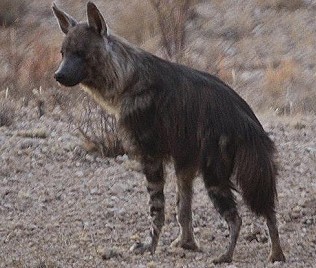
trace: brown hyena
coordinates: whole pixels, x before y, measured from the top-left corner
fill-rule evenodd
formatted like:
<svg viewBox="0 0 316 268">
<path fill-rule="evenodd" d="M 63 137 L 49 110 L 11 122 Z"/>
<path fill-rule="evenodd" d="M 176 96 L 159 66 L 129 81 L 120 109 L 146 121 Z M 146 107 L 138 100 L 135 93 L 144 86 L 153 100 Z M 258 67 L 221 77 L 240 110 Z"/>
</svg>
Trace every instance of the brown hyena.
<svg viewBox="0 0 316 268">
<path fill-rule="evenodd" d="M 133 46 L 118 36 L 109 33 L 108 28 L 101 14 L 94 4 L 89 2 L 87 6 L 88 23 L 80 23 L 54 5 L 53 11 L 65 36 L 61 51 L 63 58 L 59 68 L 55 74 L 56 80 L 66 86 L 74 86 L 80 83 L 84 88 L 103 108 L 117 117 L 120 127 L 133 145 L 142 162 L 143 168 L 147 181 L 147 187 L 150 197 L 150 212 L 152 223 L 149 240 L 145 243 L 139 243 L 131 248 L 137 252 L 155 251 L 164 221 L 165 200 L 164 195 L 164 162 L 169 159 L 173 160 L 177 177 L 177 217 L 180 228 L 179 236 L 172 245 L 194 250 L 199 249 L 193 234 L 191 203 L 193 193 L 191 184 L 198 173 L 202 175 L 208 194 L 218 212 L 227 222 L 230 232 L 230 241 L 227 249 L 214 263 L 231 262 L 241 226 L 242 221 L 237 211 L 235 198 L 231 190 L 239 186 L 244 200 L 253 212 L 266 218 L 271 241 L 271 252 L 269 258 L 272 262 L 285 260 L 280 244 L 275 212 L 276 186 L 276 176 L 277 170 L 274 160 L 275 147 L 248 104 L 231 88 L 215 76 L 164 60 Z M 237 185 L 231 181 L 233 176 Z"/>
</svg>

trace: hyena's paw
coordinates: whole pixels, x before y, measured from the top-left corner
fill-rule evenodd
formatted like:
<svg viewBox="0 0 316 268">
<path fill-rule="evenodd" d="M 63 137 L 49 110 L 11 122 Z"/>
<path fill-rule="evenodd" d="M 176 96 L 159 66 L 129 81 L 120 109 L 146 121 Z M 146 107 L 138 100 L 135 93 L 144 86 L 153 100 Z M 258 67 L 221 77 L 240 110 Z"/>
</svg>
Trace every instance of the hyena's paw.
<svg viewBox="0 0 316 268">
<path fill-rule="evenodd" d="M 220 256 L 214 259 L 213 262 L 215 264 L 227 263 L 231 263 L 232 262 L 232 258 L 231 254 L 225 253 Z"/>
<path fill-rule="evenodd" d="M 286 259 L 282 251 L 280 250 L 281 251 L 277 252 L 270 253 L 268 260 L 273 263 L 274 262 L 285 262 L 286 260 Z"/>
<path fill-rule="evenodd" d="M 135 243 L 131 246 L 130 251 L 135 253 L 136 254 L 144 254 L 146 252 L 151 252 L 149 253 L 154 254 L 155 250 L 151 245 L 152 244 L 147 243 L 137 242 Z"/>
<path fill-rule="evenodd" d="M 194 239 L 188 240 L 184 240 L 180 237 L 179 237 L 173 241 L 170 246 L 173 247 L 180 247 L 188 250 L 197 251 L 201 251 L 200 247 L 198 245 Z"/>
</svg>

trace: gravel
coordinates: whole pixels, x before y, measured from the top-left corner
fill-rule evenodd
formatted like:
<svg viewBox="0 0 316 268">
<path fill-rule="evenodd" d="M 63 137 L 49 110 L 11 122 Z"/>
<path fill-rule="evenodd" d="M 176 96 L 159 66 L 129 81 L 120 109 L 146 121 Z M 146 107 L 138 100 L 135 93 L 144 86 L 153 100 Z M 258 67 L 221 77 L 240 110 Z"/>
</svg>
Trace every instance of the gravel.
<svg viewBox="0 0 316 268">
<path fill-rule="evenodd" d="M 113 159 L 100 157 L 83 151 L 79 134 L 59 118 L 63 116 L 42 116 L 39 120 L 34 114 L 22 111 L 11 127 L 0 127 L 0 267 L 213 267 L 212 260 L 223 251 L 228 239 L 228 231 L 225 223 L 218 215 L 209 201 L 200 179 L 196 179 L 194 202 L 194 230 L 203 252 L 193 252 L 168 247 L 177 234 L 178 229 L 175 217 L 175 182 L 173 169 L 168 166 L 166 192 L 166 222 L 156 254 L 135 255 L 128 250 L 135 241 L 142 240 L 149 231 L 148 202 L 144 178 L 136 164 L 125 155 Z M 316 267 L 316 160 L 315 156 L 316 146 L 316 117 L 302 116 L 293 118 L 261 115 L 261 119 L 266 129 L 277 144 L 279 151 L 280 170 L 278 187 L 279 191 L 279 204 L 277 208 L 281 240 L 287 260 L 285 264 L 280 263 L 270 264 L 267 261 L 269 250 L 268 234 L 263 219 L 255 217 L 244 205 L 241 198 L 237 196 L 238 205 L 243 219 L 243 225 L 232 264 L 216 266 L 219 267 Z"/>
</svg>

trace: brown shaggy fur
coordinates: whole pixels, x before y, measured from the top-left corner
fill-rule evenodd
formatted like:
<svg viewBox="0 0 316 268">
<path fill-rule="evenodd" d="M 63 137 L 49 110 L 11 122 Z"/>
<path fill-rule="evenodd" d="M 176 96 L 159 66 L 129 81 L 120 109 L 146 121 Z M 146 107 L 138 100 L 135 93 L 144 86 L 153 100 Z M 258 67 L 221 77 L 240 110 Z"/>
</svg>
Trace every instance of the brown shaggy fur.
<svg viewBox="0 0 316 268">
<path fill-rule="evenodd" d="M 164 162 L 169 159 L 173 159 L 177 176 L 178 191 L 177 196 L 178 220 L 181 232 L 172 245 L 194 250 L 199 249 L 193 234 L 191 209 L 192 191 L 192 182 L 198 172 L 202 175 L 207 191 L 217 210 L 226 221 L 230 230 L 230 241 L 227 251 L 214 261 L 216 263 L 231 262 L 241 225 L 241 219 L 237 211 L 233 188 L 232 175 L 235 174 L 236 180 L 246 204 L 257 214 L 266 217 L 272 244 L 270 261 L 285 261 L 280 244 L 275 215 L 276 183 L 277 170 L 274 160 L 274 145 L 249 106 L 236 92 L 215 76 L 164 60 L 133 46 L 117 36 L 110 34 L 101 14 L 94 4 L 87 3 L 88 23 L 79 23 L 54 5 L 53 9 L 62 30 L 66 35 L 62 48 L 63 60 L 55 76 L 57 81 L 66 86 L 72 86 L 81 83 L 85 89 L 103 108 L 116 115 L 120 126 L 142 161 L 147 181 L 147 187 L 150 197 L 150 214 L 152 218 L 152 226 L 148 242 L 135 245 L 132 249 L 138 252 L 150 251 L 154 253 L 164 221 Z"/>
</svg>

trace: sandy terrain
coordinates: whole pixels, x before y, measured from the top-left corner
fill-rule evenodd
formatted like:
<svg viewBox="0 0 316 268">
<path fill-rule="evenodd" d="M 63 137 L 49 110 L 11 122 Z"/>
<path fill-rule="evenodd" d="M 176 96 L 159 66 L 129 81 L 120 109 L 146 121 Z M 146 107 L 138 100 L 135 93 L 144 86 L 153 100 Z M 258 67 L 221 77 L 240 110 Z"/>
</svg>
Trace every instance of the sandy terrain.
<svg viewBox="0 0 316 268">
<path fill-rule="evenodd" d="M 80 147 L 81 139 L 76 131 L 63 122 L 60 112 L 55 110 L 50 116 L 45 115 L 39 119 L 35 112 L 22 109 L 15 121 L 10 127 L 0 127 L 0 267 L 212 267 L 212 259 L 223 251 L 228 238 L 228 232 L 224 221 L 220 219 L 207 197 L 200 180 L 196 179 L 194 203 L 194 221 L 195 233 L 204 252 L 198 253 L 169 247 L 178 230 L 175 218 L 175 186 L 173 169 L 168 167 L 168 182 L 166 188 L 167 207 L 166 212 L 166 224 L 155 256 L 131 254 L 128 250 L 134 242 L 145 237 L 149 226 L 147 196 L 144 177 L 137 169 L 137 165 L 125 156 L 114 159 L 105 159 L 92 154 L 88 154 Z M 229 265 L 217 265 L 220 267 L 316 267 L 316 143 L 315 139 L 316 125 L 315 117 L 300 117 L 294 118 L 261 116 L 264 126 L 278 145 L 280 163 L 278 216 L 281 239 L 287 259 L 286 264 L 268 264 L 266 260 L 269 252 L 269 244 L 266 227 L 262 219 L 255 218 L 243 204 L 239 196 L 238 201 L 243 220 L 243 224 L 233 263 Z"/>
</svg>

